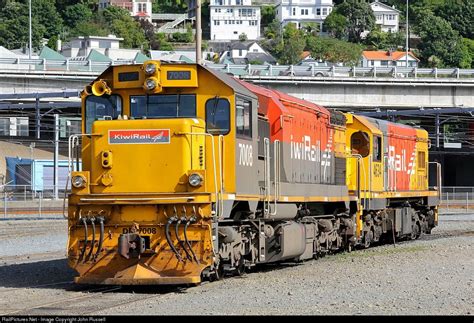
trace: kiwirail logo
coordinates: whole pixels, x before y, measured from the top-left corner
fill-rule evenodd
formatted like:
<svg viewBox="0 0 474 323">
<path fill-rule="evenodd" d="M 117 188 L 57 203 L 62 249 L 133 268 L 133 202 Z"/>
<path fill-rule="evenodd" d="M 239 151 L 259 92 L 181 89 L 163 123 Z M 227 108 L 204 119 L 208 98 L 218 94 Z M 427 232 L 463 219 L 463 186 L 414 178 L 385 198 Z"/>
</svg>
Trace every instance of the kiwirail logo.
<svg viewBox="0 0 474 323">
<path fill-rule="evenodd" d="M 108 134 L 108 138 L 109 144 L 170 144 L 170 129 L 133 129 L 131 130 L 109 130 Z"/>
</svg>

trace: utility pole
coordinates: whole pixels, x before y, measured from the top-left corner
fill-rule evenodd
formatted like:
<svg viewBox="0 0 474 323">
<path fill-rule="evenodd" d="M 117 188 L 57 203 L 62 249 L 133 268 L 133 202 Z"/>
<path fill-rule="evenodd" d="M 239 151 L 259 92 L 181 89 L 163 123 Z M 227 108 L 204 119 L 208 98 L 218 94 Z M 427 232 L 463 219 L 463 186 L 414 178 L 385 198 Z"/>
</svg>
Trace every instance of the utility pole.
<svg viewBox="0 0 474 323">
<path fill-rule="evenodd" d="M 31 0 L 29 0 L 29 59 L 31 59 L 32 53 L 32 22 L 31 5 Z"/>
<path fill-rule="evenodd" d="M 408 13 L 408 0 L 406 0 L 406 59 L 405 57 L 406 64 L 407 69 L 408 67 L 408 56 L 409 38 L 409 30 Z"/>
<path fill-rule="evenodd" d="M 53 181 L 54 189 L 54 199 L 57 200 L 58 198 L 58 166 L 59 144 L 59 114 L 54 114 L 54 183 Z"/>
<path fill-rule="evenodd" d="M 202 39 L 201 18 L 201 0 L 196 0 L 196 6 L 195 10 L 196 14 L 196 63 L 198 64 L 202 64 L 202 56 L 201 47 Z"/>
</svg>

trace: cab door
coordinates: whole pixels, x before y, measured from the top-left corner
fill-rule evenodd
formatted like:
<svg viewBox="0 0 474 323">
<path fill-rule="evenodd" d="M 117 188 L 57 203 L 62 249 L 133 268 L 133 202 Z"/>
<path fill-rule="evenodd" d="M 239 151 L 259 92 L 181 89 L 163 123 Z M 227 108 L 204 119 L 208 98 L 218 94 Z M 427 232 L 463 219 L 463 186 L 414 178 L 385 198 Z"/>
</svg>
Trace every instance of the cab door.
<svg viewBox="0 0 474 323">
<path fill-rule="evenodd" d="M 257 197 L 259 193 L 259 189 L 257 184 L 258 174 L 258 147 L 257 138 L 258 134 L 257 129 L 257 112 L 258 110 L 257 101 L 251 98 L 238 95 L 235 101 L 235 122 L 236 144 L 236 166 L 235 170 L 236 192 L 238 194 L 252 195 Z"/>
<path fill-rule="evenodd" d="M 373 135 L 372 142 L 372 155 L 370 169 L 371 175 L 369 187 L 372 192 L 380 192 L 384 191 L 384 177 L 383 154 L 383 140 L 382 136 L 378 135 Z"/>
</svg>

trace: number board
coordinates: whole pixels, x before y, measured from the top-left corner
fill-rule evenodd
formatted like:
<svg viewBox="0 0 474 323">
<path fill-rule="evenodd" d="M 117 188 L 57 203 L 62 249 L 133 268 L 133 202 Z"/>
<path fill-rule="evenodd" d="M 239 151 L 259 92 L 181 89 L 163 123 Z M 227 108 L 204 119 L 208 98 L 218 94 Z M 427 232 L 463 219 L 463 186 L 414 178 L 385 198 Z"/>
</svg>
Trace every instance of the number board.
<svg viewBox="0 0 474 323">
<path fill-rule="evenodd" d="M 191 71 L 167 71 L 167 79 L 170 80 L 191 80 Z"/>
<path fill-rule="evenodd" d="M 122 73 L 118 73 L 118 76 L 119 82 L 123 82 L 138 81 L 139 79 L 139 73 L 137 72 L 124 72 Z"/>
</svg>

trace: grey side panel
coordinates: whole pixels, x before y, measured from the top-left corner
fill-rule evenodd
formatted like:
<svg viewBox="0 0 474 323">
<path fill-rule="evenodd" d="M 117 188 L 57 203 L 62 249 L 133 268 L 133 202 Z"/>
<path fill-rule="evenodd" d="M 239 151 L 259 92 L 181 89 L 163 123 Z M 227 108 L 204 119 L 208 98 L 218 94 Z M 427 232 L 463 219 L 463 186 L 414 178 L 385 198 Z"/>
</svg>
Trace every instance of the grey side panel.
<svg viewBox="0 0 474 323">
<path fill-rule="evenodd" d="M 385 209 L 387 205 L 387 199 L 383 198 L 379 198 L 375 199 L 370 199 L 362 200 L 362 205 L 365 205 L 365 208 L 369 210 L 376 210 Z"/>
<path fill-rule="evenodd" d="M 335 157 L 335 184 L 338 185 L 345 185 L 346 183 L 346 160 L 345 158 L 341 158 Z"/>
<path fill-rule="evenodd" d="M 348 193 L 347 186 L 343 185 L 331 185 L 321 184 L 291 183 L 281 183 L 281 196 L 303 196 L 308 197 L 312 196 L 331 197 L 347 197 Z"/>
</svg>

